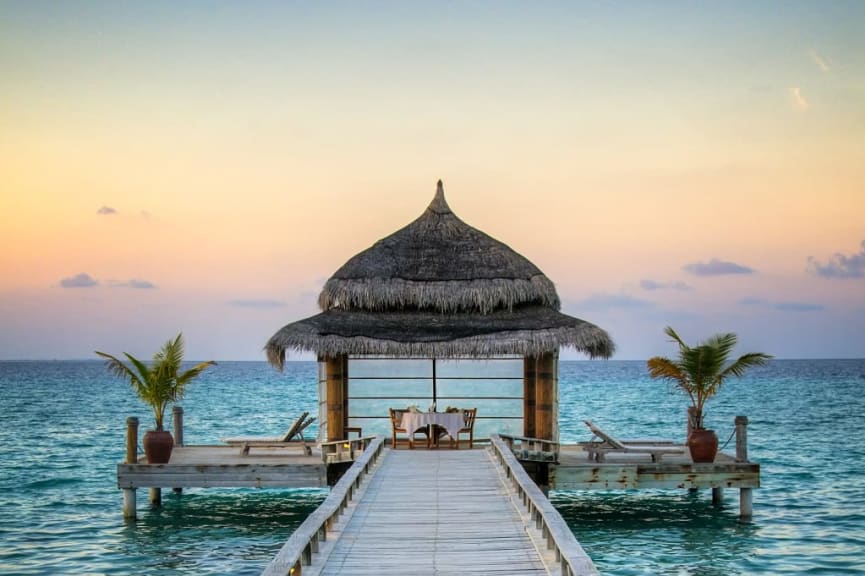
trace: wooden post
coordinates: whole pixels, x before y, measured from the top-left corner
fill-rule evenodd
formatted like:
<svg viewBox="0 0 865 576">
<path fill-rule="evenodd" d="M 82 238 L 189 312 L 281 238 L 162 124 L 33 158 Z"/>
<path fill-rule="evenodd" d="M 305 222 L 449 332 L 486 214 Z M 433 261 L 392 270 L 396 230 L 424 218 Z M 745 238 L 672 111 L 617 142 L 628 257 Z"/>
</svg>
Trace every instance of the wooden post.
<svg viewBox="0 0 865 576">
<path fill-rule="evenodd" d="M 723 503 L 724 491 L 723 487 L 712 487 L 712 503 L 715 505 L 720 505 Z"/>
<path fill-rule="evenodd" d="M 345 400 L 344 396 L 347 361 L 346 355 L 339 355 L 335 357 L 327 357 L 326 364 L 327 406 L 328 413 L 327 420 L 327 432 L 329 441 L 346 439 L 345 430 Z"/>
<path fill-rule="evenodd" d="M 748 420 L 747 416 L 736 416 L 735 420 L 736 442 L 736 462 L 748 462 L 747 431 Z"/>
<path fill-rule="evenodd" d="M 753 505 L 752 501 L 753 495 L 753 488 L 740 488 L 740 519 L 746 521 L 751 519 Z"/>
<path fill-rule="evenodd" d="M 554 402 L 555 380 L 556 376 L 555 371 L 556 358 L 554 353 L 543 353 L 537 358 L 536 377 L 536 388 L 535 437 L 547 440 L 556 440 L 554 436 Z"/>
<path fill-rule="evenodd" d="M 747 432 L 748 418 L 745 416 L 736 416 L 735 420 L 736 440 L 736 462 L 748 462 Z M 740 488 L 740 519 L 744 520 L 748 520 L 752 517 L 753 511 L 753 488 Z"/>
<path fill-rule="evenodd" d="M 172 410 L 173 416 L 174 440 L 174 447 L 183 447 L 184 443 L 183 428 L 183 416 L 184 412 L 182 407 L 175 405 Z M 182 487 L 174 487 L 173 490 L 175 494 L 182 494 Z"/>
<path fill-rule="evenodd" d="M 162 493 L 161 488 L 157 487 L 151 487 L 149 491 L 149 498 L 152 506 L 157 507 L 161 506 L 162 502 L 162 498 L 161 497 Z"/>
<path fill-rule="evenodd" d="M 127 417 L 126 445 L 126 464 L 138 464 L 138 431 L 139 421 L 137 417 Z M 122 508 L 124 518 L 131 519 L 136 519 L 136 488 L 123 488 L 123 501 Z"/>
<path fill-rule="evenodd" d="M 533 356 L 527 356 L 523 358 L 524 368 L 524 404 L 523 415 L 524 423 L 523 436 L 528 437 L 536 437 L 536 370 L 537 358 Z"/>
<path fill-rule="evenodd" d="M 173 410 L 174 440 L 174 447 L 181 447 L 184 445 L 183 430 L 183 407 L 174 405 Z"/>
</svg>

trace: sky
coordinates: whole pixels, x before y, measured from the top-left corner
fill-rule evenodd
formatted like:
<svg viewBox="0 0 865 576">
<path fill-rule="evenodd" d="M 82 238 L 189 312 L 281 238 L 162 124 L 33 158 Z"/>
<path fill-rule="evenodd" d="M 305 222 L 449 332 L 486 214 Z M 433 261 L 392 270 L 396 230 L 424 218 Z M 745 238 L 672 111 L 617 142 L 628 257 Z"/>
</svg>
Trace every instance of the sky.
<svg viewBox="0 0 865 576">
<path fill-rule="evenodd" d="M 676 353 L 662 330 L 669 324 L 692 343 L 723 331 L 739 334 L 741 352 L 763 351 L 781 358 L 865 358 L 865 34 L 865 2 L 258 2 L 60 2 L 0 0 L 0 359 L 94 359 L 93 350 L 148 356 L 182 330 L 190 359 L 264 360 L 263 345 L 282 325 L 318 313 L 316 298 L 326 279 L 350 257 L 417 218 L 432 200 L 439 177 L 455 214 L 532 260 L 556 285 L 564 311 L 607 329 L 617 344 L 616 360 Z M 565 349 L 562 359 L 581 358 Z"/>
</svg>

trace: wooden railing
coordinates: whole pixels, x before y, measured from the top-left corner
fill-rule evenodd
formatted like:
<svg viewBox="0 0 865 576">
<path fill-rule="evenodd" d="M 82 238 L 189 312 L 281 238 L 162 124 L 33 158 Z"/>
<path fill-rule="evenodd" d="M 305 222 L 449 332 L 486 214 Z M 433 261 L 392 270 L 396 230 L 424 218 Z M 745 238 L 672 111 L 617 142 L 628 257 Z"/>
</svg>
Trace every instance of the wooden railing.
<svg viewBox="0 0 865 576">
<path fill-rule="evenodd" d="M 599 574 L 591 559 L 585 552 L 559 513 L 528 475 L 516 458 L 507 443 L 498 434 L 493 434 L 490 439 L 493 450 L 524 505 L 528 510 L 536 528 L 540 531 L 546 541 L 548 549 L 555 551 L 556 560 L 560 562 L 562 576 L 587 576 Z"/>
<path fill-rule="evenodd" d="M 369 472 L 383 450 L 384 437 L 372 437 L 363 453 L 354 463 L 333 488 L 323 503 L 297 528 L 263 572 L 261 576 L 302 576 L 302 566 L 311 564 L 313 555 L 318 551 L 320 541 L 326 540 L 328 531 L 345 510 L 365 476 Z"/>
<path fill-rule="evenodd" d="M 369 436 L 352 439 L 339 440 L 324 442 L 320 443 L 321 454 L 323 461 L 327 464 L 339 462 L 355 461 L 355 455 L 365 451 L 370 444 L 376 439 L 376 436 Z"/>
<path fill-rule="evenodd" d="M 522 460 L 542 462 L 558 462 L 560 450 L 560 444 L 554 441 L 536 438 L 499 434 L 500 438 L 514 453 L 518 460 Z"/>
</svg>

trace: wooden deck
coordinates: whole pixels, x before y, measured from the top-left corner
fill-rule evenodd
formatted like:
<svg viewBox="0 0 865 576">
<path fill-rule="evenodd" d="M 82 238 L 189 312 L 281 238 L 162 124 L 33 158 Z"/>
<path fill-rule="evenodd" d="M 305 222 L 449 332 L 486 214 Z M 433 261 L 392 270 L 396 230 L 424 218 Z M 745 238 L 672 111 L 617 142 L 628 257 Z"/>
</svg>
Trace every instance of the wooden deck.
<svg viewBox="0 0 865 576">
<path fill-rule="evenodd" d="M 646 489 L 757 488 L 760 484 L 760 464 L 748 461 L 740 462 L 732 455 L 719 452 L 714 462 L 703 464 L 693 463 L 687 453 L 680 455 L 666 455 L 658 462 L 652 462 L 649 454 L 607 453 L 605 462 L 599 463 L 589 459 L 586 451 L 578 445 L 561 445 L 558 464 L 550 467 L 550 488 L 563 490 L 616 489 Z"/>
<path fill-rule="evenodd" d="M 526 475 L 509 451 L 507 457 L 518 470 L 508 470 L 507 463 L 498 464 L 492 448 L 470 450 L 385 450 L 379 464 L 357 491 L 342 517 L 325 528 L 324 519 L 311 520 L 316 526 L 302 526 L 297 533 L 316 534 L 313 553 L 308 554 L 308 565 L 295 564 L 307 543 L 300 539 L 290 540 L 264 574 L 297 574 L 301 567 L 303 575 L 357 575 L 390 574 L 447 575 L 562 574 L 561 553 L 545 540 L 553 530 L 561 543 L 564 531 L 570 540 L 570 559 L 578 555 L 579 573 L 569 569 L 567 573 L 596 574 L 594 567 L 563 522 L 551 530 L 541 510 L 530 513 L 526 505 L 529 498 L 542 499 L 551 511 L 551 506 L 526 476 L 525 481 L 538 495 L 515 491 L 511 472 Z"/>
<path fill-rule="evenodd" d="M 231 487 L 286 488 L 320 487 L 327 486 L 327 469 L 320 453 L 316 451 L 311 455 L 305 455 L 302 446 L 279 448 L 258 448 L 246 456 L 241 456 L 239 447 L 207 446 L 175 447 L 168 464 L 122 463 L 117 465 L 117 480 L 119 488 L 159 487 Z"/>
<path fill-rule="evenodd" d="M 351 574 L 501 574 L 505 571 L 530 575 L 547 573 L 544 563 L 527 533 L 522 518 L 514 506 L 494 464 L 485 450 L 412 451 L 395 450 L 387 456 L 328 558 L 320 573 L 324 575 Z"/>
</svg>

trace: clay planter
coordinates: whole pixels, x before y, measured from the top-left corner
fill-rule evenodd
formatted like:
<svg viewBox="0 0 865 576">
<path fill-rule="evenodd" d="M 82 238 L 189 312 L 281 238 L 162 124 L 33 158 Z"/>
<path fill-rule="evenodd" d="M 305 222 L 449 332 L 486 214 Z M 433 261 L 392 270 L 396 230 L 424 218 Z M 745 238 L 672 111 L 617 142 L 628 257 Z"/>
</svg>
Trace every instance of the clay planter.
<svg viewBox="0 0 865 576">
<path fill-rule="evenodd" d="M 693 463 L 710 463 L 714 461 L 718 448 L 718 438 L 714 430 L 704 429 L 694 429 L 691 432 L 687 442 Z"/>
<path fill-rule="evenodd" d="M 148 430 L 143 437 L 143 445 L 148 464 L 163 464 L 168 462 L 170 458 L 174 443 L 170 432 L 163 430 Z"/>
</svg>

